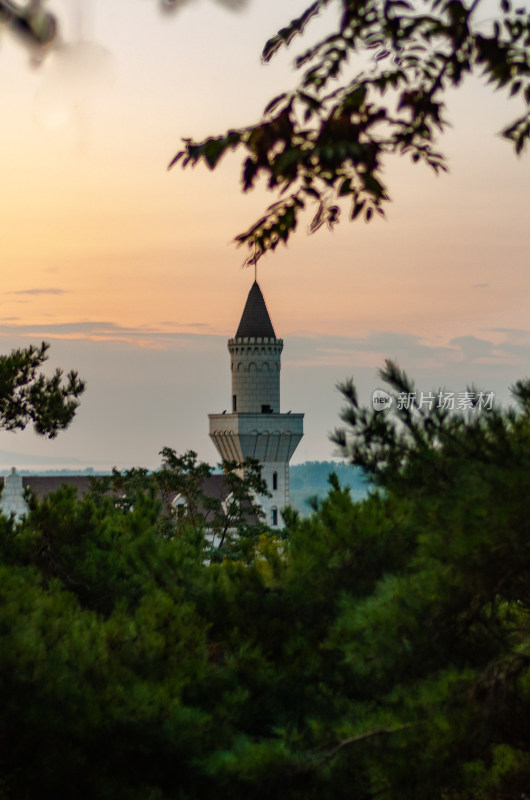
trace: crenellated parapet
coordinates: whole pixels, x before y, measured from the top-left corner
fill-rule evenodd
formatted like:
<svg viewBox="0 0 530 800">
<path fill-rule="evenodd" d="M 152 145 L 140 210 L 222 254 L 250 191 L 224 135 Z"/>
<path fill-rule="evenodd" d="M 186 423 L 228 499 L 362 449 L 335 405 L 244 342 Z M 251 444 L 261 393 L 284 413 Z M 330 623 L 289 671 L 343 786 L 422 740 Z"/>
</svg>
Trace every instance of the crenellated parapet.
<svg viewBox="0 0 530 800">
<path fill-rule="evenodd" d="M 241 363 L 246 370 L 250 363 L 271 363 L 276 364 L 279 372 L 281 361 L 280 357 L 283 350 L 283 340 L 274 338 L 262 337 L 242 337 L 228 340 L 228 348 L 231 359 L 231 370 L 237 369 L 237 364 Z"/>
<path fill-rule="evenodd" d="M 264 345 L 276 346 L 279 345 L 283 350 L 283 340 L 275 337 L 235 337 L 228 340 L 228 346 L 233 346 Z"/>
</svg>

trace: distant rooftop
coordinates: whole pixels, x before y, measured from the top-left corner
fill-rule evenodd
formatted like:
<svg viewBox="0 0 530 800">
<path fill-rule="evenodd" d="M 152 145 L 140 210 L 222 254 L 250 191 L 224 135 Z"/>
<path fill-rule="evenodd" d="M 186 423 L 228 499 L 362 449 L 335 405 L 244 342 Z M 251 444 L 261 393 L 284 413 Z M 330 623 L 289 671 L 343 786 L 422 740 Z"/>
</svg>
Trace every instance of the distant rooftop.
<svg viewBox="0 0 530 800">
<path fill-rule="evenodd" d="M 255 280 L 249 293 L 243 313 L 237 331 L 236 338 L 249 337 L 261 337 L 276 338 L 275 332 L 260 287 Z"/>
</svg>

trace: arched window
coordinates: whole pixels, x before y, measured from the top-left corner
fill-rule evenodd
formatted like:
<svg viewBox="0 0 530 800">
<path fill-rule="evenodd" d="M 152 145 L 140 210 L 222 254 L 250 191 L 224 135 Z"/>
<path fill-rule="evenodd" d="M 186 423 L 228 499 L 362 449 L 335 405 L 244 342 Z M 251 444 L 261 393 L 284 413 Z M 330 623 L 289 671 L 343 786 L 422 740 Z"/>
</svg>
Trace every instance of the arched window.
<svg viewBox="0 0 530 800">
<path fill-rule="evenodd" d="M 237 366 L 237 371 L 243 371 L 243 363 L 241 362 L 239 362 Z"/>
<path fill-rule="evenodd" d="M 182 495 L 178 495 L 172 500 L 172 505 L 175 513 L 177 524 L 179 527 L 184 524 L 187 513 L 187 504 L 184 497 Z"/>
<path fill-rule="evenodd" d="M 276 507 L 271 508 L 271 525 L 273 526 L 277 526 L 278 524 L 278 511 Z"/>
<path fill-rule="evenodd" d="M 273 491 L 276 491 L 278 487 L 278 474 L 275 470 L 275 472 L 273 472 L 272 481 L 272 487 Z"/>
<path fill-rule="evenodd" d="M 257 371 L 257 368 L 256 363 L 250 361 L 248 369 L 250 373 L 251 372 Z"/>
<path fill-rule="evenodd" d="M 269 371 L 269 366 L 268 362 L 264 362 L 262 365 L 262 371 L 267 372 Z"/>
</svg>

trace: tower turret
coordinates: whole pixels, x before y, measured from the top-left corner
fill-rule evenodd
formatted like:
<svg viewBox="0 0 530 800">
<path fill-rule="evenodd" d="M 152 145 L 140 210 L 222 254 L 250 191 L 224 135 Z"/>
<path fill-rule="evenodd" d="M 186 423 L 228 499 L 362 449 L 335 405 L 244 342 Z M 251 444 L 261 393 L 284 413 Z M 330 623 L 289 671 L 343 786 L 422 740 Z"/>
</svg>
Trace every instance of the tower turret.
<svg viewBox="0 0 530 800">
<path fill-rule="evenodd" d="M 276 337 L 260 287 L 255 280 L 250 292 L 235 337 L 228 341 L 231 363 L 232 387 L 232 412 L 247 413 L 280 413 L 280 382 L 281 354 L 284 342 Z"/>
<path fill-rule="evenodd" d="M 242 460 L 251 457 L 261 461 L 262 473 L 272 497 L 258 497 L 264 510 L 267 523 L 274 528 L 280 526 L 280 511 L 289 505 L 289 462 L 303 435 L 303 414 L 280 413 L 280 377 L 283 340 L 277 338 L 259 285 L 255 280 L 249 293 L 235 337 L 228 341 L 232 381 L 232 414 L 210 414 L 210 435 L 223 460 Z"/>
</svg>

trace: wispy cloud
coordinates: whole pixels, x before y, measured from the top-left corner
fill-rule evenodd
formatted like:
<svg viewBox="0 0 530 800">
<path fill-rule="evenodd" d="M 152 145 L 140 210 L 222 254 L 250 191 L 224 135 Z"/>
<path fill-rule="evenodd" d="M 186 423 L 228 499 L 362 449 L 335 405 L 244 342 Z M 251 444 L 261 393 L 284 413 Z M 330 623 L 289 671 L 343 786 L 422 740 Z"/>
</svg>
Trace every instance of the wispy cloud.
<svg viewBox="0 0 530 800">
<path fill-rule="evenodd" d="M 455 359 L 455 348 L 443 343 L 427 341 L 415 334 L 387 331 L 369 332 L 365 337 L 311 336 L 301 336 L 290 339 L 286 359 L 291 362 L 316 366 L 338 366 L 347 367 L 376 365 L 381 366 L 385 358 L 392 358 L 401 363 L 417 366 L 428 366 L 440 361 L 447 362 Z"/>
<path fill-rule="evenodd" d="M 164 326 L 168 326 L 172 328 L 179 327 L 177 328 L 192 329 L 196 329 L 201 331 L 210 332 L 215 332 L 215 330 L 210 324 L 201 322 L 195 322 L 179 323 L 174 320 L 167 320 L 165 321 L 161 321 L 158 325 Z"/>
<path fill-rule="evenodd" d="M 284 364 L 293 366 L 349 369 L 381 367 L 387 357 L 393 359 L 410 370 L 424 369 L 449 370 L 463 365 L 518 366 L 530 360 L 530 332 L 520 330 L 490 329 L 481 336 L 460 336 L 445 340 L 438 337 L 427 338 L 411 333 L 391 331 L 373 331 L 358 337 L 303 334 L 288 337 L 284 354 Z M 125 344 L 137 349 L 204 352 L 222 347 L 223 353 L 226 340 L 204 323 L 186 323 L 181 325 L 167 321 L 155 326 L 127 326 L 104 320 L 80 320 L 62 323 L 44 322 L 36 324 L 24 324 L 21 318 L 4 318 L 0 323 L 0 339 L 36 339 L 102 342 Z"/>
<path fill-rule="evenodd" d="M 16 290 L 4 293 L 6 294 L 19 296 L 22 295 L 36 296 L 37 295 L 63 295 L 68 293 L 69 291 L 58 288 L 32 288 L 34 289 L 20 290 Z"/>
<path fill-rule="evenodd" d="M 521 338 L 530 339 L 530 330 L 518 328 L 493 328 L 489 329 L 492 332 L 505 334 L 509 336 L 515 336 Z"/>
<path fill-rule="evenodd" d="M 461 358 L 471 363 L 493 363 L 506 361 L 508 354 L 506 347 L 507 342 L 500 345 L 496 345 L 488 340 L 473 336 L 463 336 L 450 339 L 450 344 L 457 349 Z"/>
<path fill-rule="evenodd" d="M 195 324 L 178 326 L 173 322 L 174 330 L 162 329 L 158 326 L 148 326 L 142 327 L 122 326 L 112 322 L 96 320 L 80 320 L 66 323 L 52 323 L 46 322 L 31 324 L 0 324 L 0 338 L 22 337 L 27 338 L 44 338 L 52 340 L 60 339 L 98 341 L 110 341 L 126 343 L 136 347 L 151 349 L 171 349 L 185 346 L 192 349 L 207 347 L 207 343 L 214 335 L 207 329 L 200 328 L 200 334 Z M 10 318 L 4 318 L 3 323 L 10 322 Z"/>
<path fill-rule="evenodd" d="M 464 363 L 491 365 L 517 365 L 530 358 L 530 335 L 526 332 L 503 331 L 497 330 L 492 339 L 473 336 L 462 336 L 443 341 L 436 339 L 426 339 L 418 335 L 399 332 L 386 331 L 370 332 L 365 337 L 305 336 L 290 337 L 285 357 L 287 363 L 309 366 L 339 366 L 349 368 L 369 366 L 381 366 L 385 358 L 391 358 L 410 369 L 441 368 Z M 499 333 L 503 333 L 503 340 L 499 342 Z"/>
</svg>

